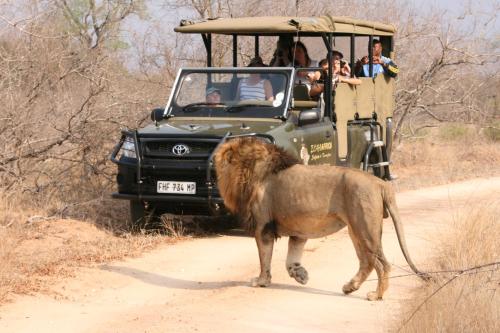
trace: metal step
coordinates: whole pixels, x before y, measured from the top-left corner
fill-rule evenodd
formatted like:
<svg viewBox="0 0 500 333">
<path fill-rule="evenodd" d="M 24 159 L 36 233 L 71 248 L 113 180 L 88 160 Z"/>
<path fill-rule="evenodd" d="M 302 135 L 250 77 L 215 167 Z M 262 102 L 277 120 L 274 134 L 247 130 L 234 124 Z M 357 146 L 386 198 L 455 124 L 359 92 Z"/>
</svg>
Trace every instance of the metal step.
<svg viewBox="0 0 500 333">
<path fill-rule="evenodd" d="M 380 147 L 384 146 L 384 142 L 382 141 L 374 141 L 370 143 L 372 144 L 374 148 L 376 147 Z"/>
<path fill-rule="evenodd" d="M 379 167 L 388 166 L 392 163 L 389 161 L 385 161 L 381 162 L 372 164 L 368 164 L 368 167 Z"/>
</svg>

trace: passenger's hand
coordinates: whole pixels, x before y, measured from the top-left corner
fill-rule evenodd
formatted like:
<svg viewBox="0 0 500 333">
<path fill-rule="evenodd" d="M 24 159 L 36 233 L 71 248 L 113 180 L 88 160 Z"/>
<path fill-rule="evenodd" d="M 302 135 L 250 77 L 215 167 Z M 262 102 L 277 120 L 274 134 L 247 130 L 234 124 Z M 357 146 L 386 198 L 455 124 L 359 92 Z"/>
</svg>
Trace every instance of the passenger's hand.
<svg viewBox="0 0 500 333">
<path fill-rule="evenodd" d="M 313 83 L 316 79 L 314 73 L 309 72 L 306 77 L 309 82 L 309 83 Z"/>
</svg>

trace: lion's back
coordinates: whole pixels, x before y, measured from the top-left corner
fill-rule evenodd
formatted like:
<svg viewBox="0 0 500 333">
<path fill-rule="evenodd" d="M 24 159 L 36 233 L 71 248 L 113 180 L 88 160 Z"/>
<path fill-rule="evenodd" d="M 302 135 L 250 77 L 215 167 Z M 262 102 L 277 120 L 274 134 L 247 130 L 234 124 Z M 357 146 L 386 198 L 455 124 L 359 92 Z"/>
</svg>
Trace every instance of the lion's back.
<svg viewBox="0 0 500 333">
<path fill-rule="evenodd" d="M 385 182 L 374 176 L 360 170 L 336 166 L 322 165 L 294 165 L 269 178 L 267 186 L 267 192 L 273 197 L 273 201 L 282 203 L 291 202 L 311 207 L 320 207 L 331 204 L 333 202 L 337 204 L 348 202 L 371 200 L 381 198 L 382 193 L 384 192 Z"/>
</svg>

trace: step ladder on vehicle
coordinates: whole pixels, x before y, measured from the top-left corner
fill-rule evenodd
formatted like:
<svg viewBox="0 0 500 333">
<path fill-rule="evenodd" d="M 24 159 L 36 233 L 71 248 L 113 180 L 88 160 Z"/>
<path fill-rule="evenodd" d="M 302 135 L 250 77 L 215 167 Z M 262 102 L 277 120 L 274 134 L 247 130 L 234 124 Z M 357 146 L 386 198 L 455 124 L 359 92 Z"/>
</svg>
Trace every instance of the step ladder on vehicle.
<svg viewBox="0 0 500 333">
<path fill-rule="evenodd" d="M 368 146 L 364 156 L 363 163 L 363 170 L 367 172 L 370 167 L 372 169 L 374 175 L 385 180 L 393 180 L 396 178 L 391 175 L 390 171 L 389 166 L 392 162 L 390 160 L 386 145 L 383 140 L 379 140 L 382 136 L 382 128 L 380 124 L 376 121 L 372 121 L 368 126 L 370 127 L 370 134 Z"/>
</svg>

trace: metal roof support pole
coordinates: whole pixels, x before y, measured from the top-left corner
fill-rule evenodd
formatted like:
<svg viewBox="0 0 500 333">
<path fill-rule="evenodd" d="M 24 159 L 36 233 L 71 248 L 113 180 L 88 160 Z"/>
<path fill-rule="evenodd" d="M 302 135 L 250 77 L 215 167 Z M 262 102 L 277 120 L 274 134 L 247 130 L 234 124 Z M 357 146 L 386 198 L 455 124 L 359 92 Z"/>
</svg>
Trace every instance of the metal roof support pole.
<svg viewBox="0 0 500 333">
<path fill-rule="evenodd" d="M 392 36 L 388 38 L 390 38 L 390 45 L 389 56 L 390 58 L 394 58 L 394 39 Z"/>
<path fill-rule="evenodd" d="M 373 77 L 373 35 L 370 35 L 369 38 L 368 52 L 369 60 L 369 76 L 372 77 Z"/>
<path fill-rule="evenodd" d="M 354 69 L 355 67 L 355 35 L 353 34 L 351 34 L 350 39 L 350 63 L 351 69 Z M 355 73 L 351 73 L 352 76 Z"/>
<path fill-rule="evenodd" d="M 206 50 L 207 54 L 207 67 L 212 67 L 212 54 L 211 50 L 212 42 L 211 34 L 209 33 L 207 34 L 202 34 L 202 36 Z"/>
<path fill-rule="evenodd" d="M 324 32 L 321 36 L 322 36 L 324 42 L 327 49 L 327 57 L 329 65 L 328 68 L 328 77 L 324 84 L 325 90 L 324 88 L 325 110 L 328 110 L 324 113 L 333 120 L 332 107 L 332 75 L 333 73 L 331 63 L 332 65 L 332 35 L 330 32 L 327 36 Z"/>
<path fill-rule="evenodd" d="M 259 56 L 259 36 L 257 35 L 255 35 L 255 45 L 254 56 L 257 57 Z"/>
<path fill-rule="evenodd" d="M 233 67 L 237 67 L 237 35 L 235 34 L 233 34 Z"/>
</svg>

